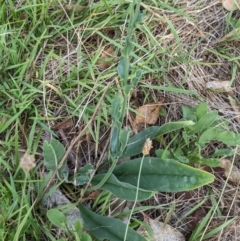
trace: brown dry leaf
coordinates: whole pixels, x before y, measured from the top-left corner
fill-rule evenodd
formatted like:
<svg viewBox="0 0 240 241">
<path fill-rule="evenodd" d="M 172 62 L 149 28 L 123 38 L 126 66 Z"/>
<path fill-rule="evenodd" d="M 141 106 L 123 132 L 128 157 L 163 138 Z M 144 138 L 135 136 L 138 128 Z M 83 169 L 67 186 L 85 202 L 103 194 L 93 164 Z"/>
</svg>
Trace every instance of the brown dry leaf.
<svg viewBox="0 0 240 241">
<path fill-rule="evenodd" d="M 114 50 L 112 46 L 110 46 L 108 47 L 103 49 L 99 60 L 98 59 L 97 63 L 99 67 L 104 69 L 110 67 L 112 65 L 113 61 L 112 59 L 114 55 Z"/>
<path fill-rule="evenodd" d="M 63 130 L 65 129 L 72 128 L 74 124 L 73 123 L 72 119 L 69 119 L 65 120 L 53 126 L 51 129 L 57 131 L 61 129 Z"/>
<path fill-rule="evenodd" d="M 239 9 L 240 1 L 240 0 L 222 0 L 223 7 L 227 10 L 230 11 L 234 10 L 232 11 Z"/>
<path fill-rule="evenodd" d="M 34 168 L 36 166 L 35 159 L 34 155 L 30 155 L 26 153 L 25 153 L 21 159 L 20 162 L 20 167 L 27 172 L 28 172 Z"/>
<path fill-rule="evenodd" d="M 134 122 L 135 125 L 140 124 L 155 124 L 157 121 L 159 117 L 159 111 L 161 106 L 164 101 L 165 100 L 161 100 L 161 101 L 154 103 L 150 103 L 142 106 L 137 109 L 136 110 L 136 116 Z"/>
<path fill-rule="evenodd" d="M 232 167 L 232 171 L 231 169 L 232 163 L 230 160 L 226 159 L 222 159 L 221 161 L 220 168 L 221 166 L 224 170 L 224 176 L 227 178 L 229 175 L 229 179 L 228 180 L 235 184 L 239 184 L 240 182 L 240 170 L 235 166 Z"/>
<path fill-rule="evenodd" d="M 231 92 L 231 89 L 232 91 L 230 84 L 231 86 L 231 82 L 229 81 L 211 81 L 206 84 L 206 88 L 214 92 L 224 93 L 225 92 Z"/>
<path fill-rule="evenodd" d="M 240 107 L 238 105 L 236 100 L 235 100 L 230 96 L 228 96 L 228 98 L 230 102 L 232 108 L 235 112 L 235 117 L 236 121 L 240 124 Z"/>
<path fill-rule="evenodd" d="M 99 191 L 95 191 L 91 193 L 88 195 L 88 196 L 81 199 L 82 203 L 84 201 L 90 200 L 94 200 L 97 199 L 101 192 Z"/>
<path fill-rule="evenodd" d="M 139 233 L 145 237 L 150 241 L 185 241 L 185 239 L 182 233 L 181 233 L 177 230 L 169 225 L 159 221 L 155 220 L 148 218 L 150 219 L 145 220 L 151 228 L 153 232 L 153 237 L 149 237 L 146 230 L 142 227 L 138 230 Z"/>
</svg>

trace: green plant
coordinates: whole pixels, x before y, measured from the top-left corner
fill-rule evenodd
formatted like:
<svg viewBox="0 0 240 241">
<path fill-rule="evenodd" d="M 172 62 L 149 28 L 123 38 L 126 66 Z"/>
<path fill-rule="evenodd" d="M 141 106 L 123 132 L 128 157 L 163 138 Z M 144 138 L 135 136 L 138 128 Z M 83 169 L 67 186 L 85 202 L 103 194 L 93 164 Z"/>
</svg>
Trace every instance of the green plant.
<svg viewBox="0 0 240 241">
<path fill-rule="evenodd" d="M 55 226 L 62 230 L 64 230 L 70 237 L 70 231 L 67 226 L 67 219 L 63 212 L 57 209 L 51 209 L 47 211 L 47 216 L 50 222 Z M 83 226 L 81 221 L 80 220 L 76 220 L 73 227 L 73 232 L 76 241 L 90 241 L 92 240 L 90 236 L 85 232 L 83 230 Z"/>
<path fill-rule="evenodd" d="M 232 218 L 224 222 L 220 225 L 214 228 L 210 231 L 206 232 L 206 231 L 208 227 L 209 221 L 212 217 L 214 214 L 219 203 L 217 203 L 213 195 L 212 197 L 211 195 L 212 205 L 205 217 L 201 220 L 197 226 L 193 231 L 189 239 L 189 241 L 199 241 L 208 239 L 212 237 L 217 233 L 224 229 L 226 227 L 231 223 L 233 222 L 235 218 Z"/>
<path fill-rule="evenodd" d="M 59 0 L 7 1 L 0 0 L 0 56 L 0 80 L 0 173 L 3 177 L 3 181 L 0 185 L 0 240 L 39 240 L 43 238 L 56 240 L 49 227 L 45 211 L 41 210 L 42 198 L 53 172 L 59 168 L 59 161 L 66 152 L 63 145 L 55 139 L 41 144 L 42 136 L 46 131 L 56 138 L 57 136 L 49 125 L 67 118 L 78 118 L 81 125 L 86 126 L 96 146 L 100 144 L 101 126 L 110 127 L 109 108 L 112 101 L 111 112 L 113 123 L 108 163 L 111 167 L 106 174 L 99 167 L 96 171 L 90 163 L 71 176 L 66 166 L 66 160 L 57 172 L 58 181 L 48 192 L 44 199 L 57 189 L 63 182 L 71 183 L 77 186 L 86 184 L 87 191 L 102 189 L 102 199 L 91 208 L 103 216 L 94 216 L 94 212 L 81 208 L 85 221 L 85 226 L 89 225 L 89 233 L 97 229 L 101 234 L 95 236 L 117 239 L 109 234 L 120 230 L 118 240 L 127 239 L 129 233 L 141 240 L 134 230 L 128 228 L 117 219 L 107 219 L 109 225 L 117 225 L 111 230 L 105 228 L 105 214 L 113 194 L 123 199 L 136 201 L 145 200 L 159 191 L 188 190 L 207 183 L 205 173 L 182 164 L 178 161 L 191 165 L 196 163 L 186 153 L 181 153 L 179 140 L 184 150 L 188 150 L 182 138 L 187 135 L 192 145 L 201 136 L 201 131 L 193 134 L 189 131 L 196 121 L 186 120 L 165 124 L 161 127 L 150 127 L 132 137 L 130 131 L 121 129 L 133 88 L 142 90 L 146 102 L 153 89 L 177 94 L 198 95 L 198 90 L 188 90 L 183 87 L 191 70 L 202 65 L 216 66 L 222 62 L 207 63 L 196 61 L 193 50 L 202 47 L 200 43 L 205 36 L 191 47 L 191 43 L 186 45 L 177 26 L 175 18 L 183 22 L 197 23 L 199 14 L 190 13 L 176 3 L 157 1 L 150 2 L 152 6 L 135 1 L 130 4 L 124 1 L 92 1 L 87 8 L 76 4 L 62 4 Z M 238 58 L 232 51 L 231 41 L 239 39 L 239 21 L 232 21 L 228 24 L 235 28 L 221 40 L 226 46 L 208 50 L 220 58 L 233 62 L 231 83 L 237 78 Z M 134 157 L 141 154 L 143 145 L 148 138 L 161 142 L 163 156 L 159 158 L 153 157 Z M 36 154 L 37 168 L 27 174 L 18 168 L 21 153 Z M 217 164 L 217 158 L 226 155 L 231 155 L 231 149 L 221 149 L 207 157 L 205 150 L 207 143 L 200 146 L 190 145 L 195 153 L 201 152 L 201 159 L 212 158 L 213 165 Z M 99 69 L 98 64 L 103 48 L 112 45 L 116 52 L 109 69 Z M 182 185 L 170 185 L 176 174 L 169 169 L 183 170 L 190 179 L 197 176 L 201 179 L 194 183 L 186 183 L 186 177 L 180 176 L 173 183 L 179 181 Z M 169 78 L 168 72 L 180 68 L 187 69 L 178 84 Z M 43 179 L 39 180 L 39 171 L 42 146 L 44 163 L 50 173 Z M 119 76 L 119 89 L 112 84 L 102 99 L 101 97 L 107 83 L 117 79 L 117 71 Z M 117 165 L 120 157 L 131 157 L 129 164 Z M 144 207 L 132 208 L 129 212 L 121 215 L 130 216 Z M 95 111 L 97 102 L 101 102 L 101 112 L 94 116 Z M 152 171 L 157 168 L 168 169 L 169 178 L 162 171 Z M 164 142 L 165 134 L 173 141 L 169 145 Z M 151 14 L 140 13 L 140 6 Z M 170 13 L 161 18 L 157 12 Z M 154 29 L 164 29 L 165 36 Z M 92 171 L 98 173 L 91 179 L 89 175 Z M 71 190 L 74 200 L 80 197 Z M 159 80 L 156 82 L 148 81 L 148 77 Z M 155 184 L 146 187 L 146 182 L 152 182 Z M 160 208 L 148 206 L 146 210 Z M 167 160 L 167 153 L 174 160 Z M 127 177 L 121 174 L 129 170 Z M 111 38 L 110 32 L 114 32 L 115 37 Z M 94 223 L 96 217 L 99 218 L 99 223 Z M 69 190 L 73 186 L 63 185 Z M 81 191 L 83 197 L 85 190 L 80 187 Z M 154 177 L 148 179 L 149 172 Z M 207 175 L 210 182 L 213 176 Z M 210 33 L 217 32 L 214 27 Z M 119 60 L 118 49 L 122 55 Z M 93 115 L 94 126 L 90 120 Z M 202 9 L 205 1 L 200 2 Z M 118 70 L 114 66 L 118 62 Z M 99 212 L 99 202 L 102 206 Z M 124 42 L 126 32 L 128 36 Z M 229 138 L 229 143 L 234 139 Z"/>
<path fill-rule="evenodd" d="M 218 115 L 216 111 L 207 113 L 207 107 L 205 103 L 200 104 L 194 112 L 189 108 L 184 108 L 183 120 L 165 124 L 160 127 L 154 126 L 148 128 L 130 138 L 130 130 L 122 130 L 122 125 L 126 110 L 129 96 L 132 88 L 136 86 L 141 76 L 141 71 L 130 65 L 131 54 L 133 51 L 133 45 L 131 41 L 131 35 L 135 27 L 142 18 L 142 14 L 139 14 L 139 0 L 136 3 L 130 4 L 128 11 L 136 13 L 131 15 L 125 46 L 122 50 L 122 55 L 118 67 L 118 72 L 120 79 L 122 94 L 116 96 L 112 102 L 111 117 L 113 122 L 111 135 L 109 155 L 108 159 L 111 165 L 107 172 L 95 175 L 90 181 L 93 187 L 87 189 L 90 191 L 100 189 L 108 191 L 119 198 L 136 202 L 142 200 L 146 200 L 159 191 L 166 192 L 173 192 L 190 190 L 212 182 L 214 178 L 212 174 L 194 168 L 181 162 L 192 164 L 192 160 L 197 161 L 189 157 L 194 157 L 198 154 L 198 162 L 204 163 L 205 160 L 200 156 L 200 151 L 203 145 L 210 140 L 207 132 L 208 128 L 216 123 Z M 116 240 L 146 240 L 120 221 L 116 219 L 105 217 L 89 210 L 81 204 L 79 206 L 85 225 L 94 236 L 101 240 L 105 239 Z M 144 143 L 148 138 L 162 141 L 164 134 L 174 135 L 172 144 L 175 149 L 171 148 L 169 151 L 167 147 L 162 151 L 158 149 L 157 154 L 161 153 L 161 157 L 148 157 L 136 158 L 121 164 L 117 165 L 119 158 L 124 157 L 131 157 L 141 154 Z M 50 145 L 58 146 L 59 144 L 56 140 L 52 140 L 51 143 L 44 144 L 44 150 L 45 164 L 51 171 L 57 167 L 64 153 L 63 147 L 60 156 L 58 148 L 50 148 Z M 58 171 L 58 176 L 62 179 L 66 180 L 65 168 L 66 161 Z M 174 140 L 179 135 L 173 134 L 177 131 L 182 133 L 181 142 L 176 146 Z M 193 153 L 184 156 L 181 148 L 185 150 L 190 150 L 194 146 L 195 148 Z M 221 136 L 216 132 L 214 138 L 221 139 Z M 56 158 L 48 158 L 50 153 Z M 83 176 L 88 176 L 87 171 Z M 218 129 L 211 129 L 218 131 Z"/>
<path fill-rule="evenodd" d="M 186 163 L 190 165 L 197 164 L 208 165 L 206 166 L 214 167 L 218 166 L 220 163 L 219 159 L 228 156 L 232 156 L 233 154 L 232 150 L 228 148 L 224 148 L 220 149 L 216 148 L 213 153 L 205 153 L 208 144 L 213 141 L 224 143 L 226 147 L 233 146 L 237 146 L 240 142 L 240 135 L 228 130 L 228 122 L 224 118 L 219 116 L 217 111 L 212 111 L 208 112 L 206 103 L 202 102 L 195 108 L 191 108 L 184 106 L 182 107 L 183 115 L 183 120 L 190 120 L 195 123 L 192 125 L 186 126 L 181 130 L 177 132 L 173 132 L 171 135 L 172 139 L 169 143 L 164 149 L 160 149 L 156 150 L 156 155 L 161 158 L 166 159 L 170 159 L 177 160 L 181 162 Z M 164 141 L 162 138 L 163 136 L 157 134 L 154 138 L 158 141 L 164 145 Z"/>
</svg>

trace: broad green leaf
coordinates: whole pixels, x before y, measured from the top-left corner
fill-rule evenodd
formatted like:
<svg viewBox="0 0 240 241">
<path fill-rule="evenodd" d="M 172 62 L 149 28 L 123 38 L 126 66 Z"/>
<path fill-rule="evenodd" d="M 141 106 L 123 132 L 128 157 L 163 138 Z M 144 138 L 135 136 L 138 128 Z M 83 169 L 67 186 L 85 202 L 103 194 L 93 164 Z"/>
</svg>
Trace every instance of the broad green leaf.
<svg viewBox="0 0 240 241">
<path fill-rule="evenodd" d="M 85 232 L 83 232 L 79 234 L 78 235 L 80 239 L 80 241 L 92 241 L 92 239 L 90 235 Z"/>
<path fill-rule="evenodd" d="M 77 172 L 75 175 L 72 175 L 68 177 L 68 181 L 67 179 L 66 182 L 74 184 L 75 186 L 82 185 L 86 184 L 89 180 L 89 175 L 94 169 L 94 168 L 91 164 L 87 164 L 79 170 Z"/>
<path fill-rule="evenodd" d="M 137 189 L 136 186 L 134 186 L 128 183 L 121 182 L 112 174 L 111 174 L 107 181 L 100 187 L 102 188 L 100 189 L 109 191 L 119 198 L 122 199 L 132 201 L 134 201 L 136 197 L 136 193 Z M 154 192 L 145 190 L 139 188 L 138 193 L 138 201 L 145 200 L 149 198 L 154 195 Z M 102 180 L 105 175 L 106 174 L 101 174 L 94 176 L 91 182 L 91 184 L 95 186 Z"/>
<path fill-rule="evenodd" d="M 120 130 L 119 136 L 120 148 L 121 154 L 123 153 L 127 145 L 129 138 L 130 134 L 130 130 Z"/>
<path fill-rule="evenodd" d="M 235 141 L 236 145 L 239 145 L 240 143 L 240 134 L 235 134 Z"/>
<path fill-rule="evenodd" d="M 170 151 L 161 149 L 159 149 L 155 151 L 157 157 L 164 159 L 171 159 L 172 157 L 172 155 Z"/>
<path fill-rule="evenodd" d="M 207 103 L 205 102 L 201 102 L 196 108 L 196 114 L 197 120 L 201 119 L 203 115 L 204 116 L 206 113 L 207 115 Z"/>
<path fill-rule="evenodd" d="M 79 233 L 82 232 L 83 226 L 82 222 L 80 220 L 76 220 L 78 221 L 75 221 L 74 226 L 74 230 Z"/>
<path fill-rule="evenodd" d="M 218 117 L 218 111 L 214 111 L 210 112 L 201 117 L 196 123 L 196 124 L 190 127 L 190 134 L 192 134 L 192 135 L 196 133 L 204 130 L 210 126 Z"/>
<path fill-rule="evenodd" d="M 186 191 L 194 189 L 207 184 L 213 182 L 214 178 L 212 174 L 206 172 L 186 165 L 176 161 L 168 159 L 166 160 L 158 158 L 150 157 L 145 157 L 143 163 L 140 181 L 140 188 L 147 190 L 155 191 L 170 192 L 175 192 Z M 131 184 L 135 186 L 137 185 L 137 180 L 139 167 L 142 158 L 138 158 L 121 164 L 115 167 L 113 173 L 119 181 Z"/>
<path fill-rule="evenodd" d="M 126 85 L 123 87 L 123 91 L 126 96 L 128 95 L 133 87 L 133 85 Z"/>
<path fill-rule="evenodd" d="M 201 136 L 200 136 L 198 141 L 199 145 L 203 146 L 207 143 L 208 143 L 213 140 L 214 140 L 214 139 L 217 134 L 217 130 L 212 128 L 210 129 L 208 129 L 201 134 Z"/>
<path fill-rule="evenodd" d="M 153 139 L 155 138 L 159 138 L 160 136 L 182 128 L 186 126 L 190 126 L 194 124 L 194 122 L 190 121 L 177 121 L 179 122 L 175 122 L 167 123 L 165 124 L 160 127 L 156 126 L 152 126 L 147 128 L 129 139 L 126 150 L 122 157 L 125 157 L 137 155 L 141 153 L 142 152 L 142 148 L 147 138 Z"/>
<path fill-rule="evenodd" d="M 55 171 L 57 167 L 65 153 L 65 149 L 63 145 L 58 141 L 56 139 L 52 139 L 50 142 L 46 142 L 46 140 L 43 145 L 43 150 L 44 164 L 49 171 Z M 68 173 L 66 167 L 67 160 L 66 159 L 64 163 L 62 166 L 58 171 L 58 177 L 65 179 L 67 179 L 68 175 Z"/>
<path fill-rule="evenodd" d="M 215 140 L 220 141 L 227 145 L 232 146 L 234 146 L 240 144 L 240 138 L 238 138 L 238 134 L 237 136 L 234 132 L 230 131 L 225 131 L 221 132 L 217 133 L 217 134 L 214 139 Z"/>
<path fill-rule="evenodd" d="M 47 211 L 47 216 L 51 223 L 56 226 L 59 227 L 63 227 L 63 224 L 66 223 L 67 219 L 65 215 L 60 211 L 57 209 L 51 209 Z"/>
<path fill-rule="evenodd" d="M 186 164 L 189 163 L 189 159 L 183 155 L 184 154 L 178 151 L 180 150 L 174 150 L 176 151 L 172 151 L 174 157 L 181 162 Z"/>
<path fill-rule="evenodd" d="M 183 117 L 185 120 L 189 120 L 196 121 L 195 112 L 195 108 L 188 107 L 186 106 L 182 106 L 182 109 Z"/>
<path fill-rule="evenodd" d="M 192 158 L 190 161 L 191 163 L 205 165 L 211 167 L 218 167 L 220 165 L 220 161 L 218 159 L 212 158 Z"/>
<path fill-rule="evenodd" d="M 118 153 L 120 149 L 119 138 L 119 136 L 120 128 L 116 126 L 113 126 L 112 129 L 111 137 L 110 146 L 111 155 L 113 156 L 117 156 Z"/>
<path fill-rule="evenodd" d="M 90 210 L 83 205 L 79 203 L 79 208 L 81 213 L 81 217 L 83 218 L 86 228 L 99 240 L 100 240 L 123 241 L 125 232 L 127 226 L 121 221 L 117 219 L 104 216 L 95 213 Z M 146 239 L 136 232 L 136 231 L 129 227 L 126 240 L 129 241 L 147 241 Z"/>
<path fill-rule="evenodd" d="M 230 149 L 220 149 L 216 148 L 214 153 L 211 157 L 215 158 L 213 157 L 228 156 L 233 156 L 234 154 L 234 152 Z"/>
<path fill-rule="evenodd" d="M 159 128 L 160 127 L 154 126 L 150 127 L 149 127 L 137 134 L 130 138 L 129 139 L 126 149 L 125 153 L 123 153 L 122 157 L 125 157 L 137 155 L 141 153 L 142 152 L 142 148 L 147 138 L 153 139 L 156 133 Z"/>
<path fill-rule="evenodd" d="M 192 121 L 178 121 L 176 122 L 171 122 L 163 124 L 157 131 L 156 136 L 155 134 L 155 138 L 157 138 L 162 135 L 170 133 L 170 132 L 178 130 L 184 127 L 186 127 L 194 125 L 194 122 Z"/>
</svg>

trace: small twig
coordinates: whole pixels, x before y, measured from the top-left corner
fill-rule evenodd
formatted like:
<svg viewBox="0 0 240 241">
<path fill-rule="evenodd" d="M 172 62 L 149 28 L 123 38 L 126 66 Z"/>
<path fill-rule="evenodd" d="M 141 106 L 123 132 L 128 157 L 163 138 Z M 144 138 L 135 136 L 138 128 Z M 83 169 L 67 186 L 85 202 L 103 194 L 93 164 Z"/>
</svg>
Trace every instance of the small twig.
<svg viewBox="0 0 240 241">
<path fill-rule="evenodd" d="M 68 155 L 71 151 L 73 147 L 87 129 L 92 122 L 96 116 L 99 108 L 104 97 L 111 83 L 108 83 L 108 84 L 105 89 L 99 101 L 93 114 L 91 118 L 82 131 L 81 130 L 77 137 L 74 138 L 70 144 L 65 154 L 56 168 L 49 180 L 46 186 L 41 195 L 40 200 L 42 199 L 49 187 L 51 183 L 58 171 L 60 169 Z"/>
</svg>

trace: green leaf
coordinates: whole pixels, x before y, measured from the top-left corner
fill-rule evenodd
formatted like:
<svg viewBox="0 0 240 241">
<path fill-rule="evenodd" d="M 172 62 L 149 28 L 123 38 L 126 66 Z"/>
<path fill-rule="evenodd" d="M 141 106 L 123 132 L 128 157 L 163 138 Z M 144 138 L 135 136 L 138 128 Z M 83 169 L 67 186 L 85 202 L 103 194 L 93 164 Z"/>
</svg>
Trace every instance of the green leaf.
<svg viewBox="0 0 240 241">
<path fill-rule="evenodd" d="M 159 116 L 164 117 L 168 116 L 167 115 L 167 110 L 163 107 L 161 107 L 159 112 Z"/>
<path fill-rule="evenodd" d="M 140 85 L 141 87 L 146 88 L 159 90 L 164 91 L 171 92 L 179 94 L 193 95 L 196 96 L 198 95 L 196 91 L 188 90 L 180 88 L 173 87 L 171 86 L 155 85 L 151 85 L 143 84 L 145 85 Z"/>
<path fill-rule="evenodd" d="M 128 130 L 120 130 L 119 136 L 120 148 L 121 154 L 123 153 L 127 145 L 129 139 L 130 133 L 130 131 Z"/>
<path fill-rule="evenodd" d="M 234 132 L 230 131 L 225 131 L 221 132 L 217 133 L 217 134 L 214 139 L 215 140 L 220 141 L 227 145 L 232 146 L 234 146 L 240 144 L 240 140 L 236 134 Z"/>
<path fill-rule="evenodd" d="M 62 212 L 57 209 L 51 209 L 47 211 L 47 216 L 51 223 L 56 226 L 59 227 L 63 227 L 64 223 L 66 223 L 67 219 L 65 215 Z"/>
<path fill-rule="evenodd" d="M 68 177 L 68 180 L 66 180 L 67 183 L 71 183 L 75 185 L 75 186 L 82 185 L 86 184 L 89 180 L 89 175 L 94 169 L 93 165 L 89 164 L 86 164 L 84 167 L 79 170 L 78 171 L 76 174 Z"/>
<path fill-rule="evenodd" d="M 119 198 L 122 199 L 132 201 L 134 201 L 136 196 L 137 187 L 128 183 L 120 182 L 112 173 L 109 178 L 107 180 L 101 187 L 102 190 L 106 190 L 109 191 Z M 154 195 L 154 192 L 145 190 L 139 188 L 138 193 L 138 201 L 145 200 L 149 198 Z M 100 174 L 95 176 L 94 176 L 91 182 L 91 184 L 95 186 L 96 185 L 102 180 L 105 175 L 106 174 Z"/>
<path fill-rule="evenodd" d="M 120 95 L 116 95 L 114 99 L 112 101 L 111 105 L 111 109 L 110 113 L 112 118 L 114 122 L 118 122 L 121 117 L 122 114 L 121 109 L 123 103 L 123 99 Z"/>
<path fill-rule="evenodd" d="M 119 137 L 120 128 L 116 126 L 113 126 L 112 129 L 111 137 L 110 146 L 111 155 L 114 156 L 118 156 L 119 150 L 120 150 Z"/>
<path fill-rule="evenodd" d="M 177 149 L 179 150 L 176 150 L 172 151 L 174 157 L 181 162 L 186 164 L 189 163 L 189 159 L 183 155 L 184 154 L 180 151 L 182 150 Z"/>
<path fill-rule="evenodd" d="M 129 36 L 128 37 L 127 35 L 126 40 L 125 46 L 122 51 L 122 56 L 130 56 L 131 52 L 133 51 L 133 47 L 134 47 Z"/>
<path fill-rule="evenodd" d="M 215 138 L 217 134 L 217 130 L 212 128 L 211 129 L 207 129 L 207 130 L 203 132 L 199 138 L 198 143 L 199 145 L 203 146 L 207 143 L 208 143 L 213 140 L 215 139 L 213 138 Z"/>
<path fill-rule="evenodd" d="M 205 234 L 204 235 L 201 239 L 203 240 L 208 239 L 209 239 L 215 235 L 217 233 L 221 231 L 229 225 L 236 219 L 234 218 L 231 219 L 223 223 L 219 226 L 213 229 L 209 232 Z"/>
<path fill-rule="evenodd" d="M 192 137 L 188 135 L 186 131 L 182 131 L 182 136 L 184 140 L 187 147 L 189 148 L 191 138 Z"/>
<path fill-rule="evenodd" d="M 141 153 L 142 152 L 142 148 L 147 138 L 153 139 L 159 127 L 155 126 L 151 126 L 153 127 L 149 127 L 137 134 L 130 138 L 129 139 L 126 149 L 127 150 L 123 153 L 122 157 L 127 157 L 137 155 Z"/>
<path fill-rule="evenodd" d="M 63 157 L 65 153 L 65 149 L 63 145 L 58 141 L 56 139 L 52 139 L 50 142 L 46 142 L 46 140 L 43 145 L 43 150 L 44 164 L 49 171 L 55 171 L 58 165 Z M 66 159 L 63 165 L 62 165 L 57 174 L 59 178 L 67 179 L 68 175 L 68 170 L 67 172 L 66 165 L 67 161 Z"/>
<path fill-rule="evenodd" d="M 76 220 L 74 224 L 74 230 L 79 233 L 82 231 L 83 227 L 83 225 L 81 221 L 80 220 Z"/>
<path fill-rule="evenodd" d="M 137 70 L 135 74 L 135 76 L 132 80 L 131 83 L 133 87 L 137 86 L 138 83 L 142 76 L 142 72 L 144 71 L 140 70 Z"/>
<path fill-rule="evenodd" d="M 142 22 L 146 14 L 146 12 L 139 12 L 136 19 L 135 24 L 136 26 L 137 24 Z"/>
<path fill-rule="evenodd" d="M 15 115 L 11 116 L 9 116 L 10 118 L 8 119 L 7 117 L 7 121 L 4 121 L 2 122 L 2 117 L 0 120 L 0 133 L 2 133 L 20 116 L 23 111 L 24 113 L 24 110 L 28 108 L 28 107 L 32 102 L 31 100 L 30 102 L 26 103 L 28 102 L 21 103 L 22 106 L 24 106 L 20 109 L 18 111 Z M 3 119 L 4 120 L 4 117 Z"/>
<path fill-rule="evenodd" d="M 196 108 L 196 114 L 197 120 L 201 119 L 206 113 L 207 115 L 207 103 L 205 102 L 201 102 Z"/>
<path fill-rule="evenodd" d="M 170 151 L 162 149 L 159 149 L 155 151 L 156 156 L 163 159 L 171 159 L 172 157 L 172 155 Z"/>
<path fill-rule="evenodd" d="M 198 132 L 202 131 L 210 126 L 218 117 L 218 111 L 213 111 L 211 112 L 210 112 L 201 117 L 196 123 L 196 124 L 189 128 L 191 129 L 190 134 L 192 134 L 192 135 Z"/>
<path fill-rule="evenodd" d="M 121 57 L 120 61 L 117 67 L 118 73 L 118 74 L 122 80 L 124 77 L 124 68 L 126 68 L 125 65 L 125 58 L 123 57 Z"/>
<path fill-rule="evenodd" d="M 139 187 L 146 190 L 168 192 L 175 192 L 186 191 L 194 189 L 207 184 L 213 182 L 214 178 L 212 174 L 206 172 L 186 165 L 176 161 L 168 159 L 166 160 L 161 159 L 152 157 L 145 157 L 143 163 Z M 117 178 L 121 182 L 129 183 L 135 186 L 137 185 L 137 181 L 139 166 L 140 166 L 141 158 L 139 158 L 121 164 L 115 167 L 113 173 Z"/>
<path fill-rule="evenodd" d="M 83 232 L 79 234 L 80 241 L 92 241 L 92 239 L 90 235 L 85 232 Z"/>
<path fill-rule="evenodd" d="M 240 143 L 240 134 L 235 134 L 235 141 L 236 145 L 239 145 Z"/>
<path fill-rule="evenodd" d="M 80 210 L 82 218 L 83 218 L 85 225 L 90 232 L 99 240 L 105 240 L 105 239 L 113 241 L 123 241 L 125 232 L 127 226 L 121 221 L 117 219 L 104 216 L 102 216 L 91 211 L 81 204 L 78 205 L 78 206 Z M 146 241 L 146 239 L 136 232 L 136 231 L 129 227 L 126 240 L 129 241 Z"/>
<path fill-rule="evenodd" d="M 185 120 L 189 120 L 196 121 L 195 114 L 195 108 L 191 108 L 186 106 L 182 106 L 183 117 Z"/>
<path fill-rule="evenodd" d="M 178 130 L 184 127 L 188 127 L 194 125 L 194 122 L 192 121 L 179 121 L 175 122 L 171 122 L 163 124 L 157 131 L 156 136 L 155 134 L 155 139 L 162 135 L 170 133 L 170 132 Z"/>
<path fill-rule="evenodd" d="M 128 95 L 133 87 L 133 85 L 126 85 L 123 87 L 123 91 L 126 97 Z"/>
<path fill-rule="evenodd" d="M 216 148 L 214 154 L 212 155 L 213 159 L 214 157 L 227 156 L 227 157 L 235 155 L 234 154 L 234 152 L 230 149 L 220 149 Z"/>
<path fill-rule="evenodd" d="M 190 161 L 191 163 L 205 165 L 211 167 L 218 167 L 220 165 L 220 161 L 218 159 L 212 158 L 192 158 Z"/>
</svg>

